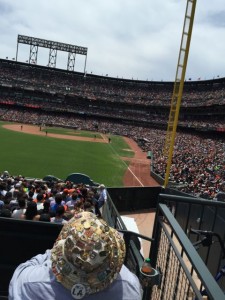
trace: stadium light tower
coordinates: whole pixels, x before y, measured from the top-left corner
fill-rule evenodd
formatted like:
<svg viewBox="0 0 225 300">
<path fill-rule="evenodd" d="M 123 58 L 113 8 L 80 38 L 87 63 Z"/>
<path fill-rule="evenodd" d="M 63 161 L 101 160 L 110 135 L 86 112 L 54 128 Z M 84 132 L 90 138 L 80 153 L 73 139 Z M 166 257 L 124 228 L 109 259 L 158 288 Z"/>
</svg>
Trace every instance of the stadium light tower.
<svg viewBox="0 0 225 300">
<path fill-rule="evenodd" d="M 19 44 L 23 44 L 30 45 L 30 48 L 29 63 L 37 64 L 38 50 L 40 47 L 49 49 L 49 57 L 47 66 L 50 67 L 55 68 L 56 66 L 57 55 L 57 51 L 61 51 L 69 53 L 68 54 L 67 70 L 72 71 L 74 71 L 75 61 L 76 54 L 77 55 L 85 55 L 84 73 L 86 72 L 86 68 L 87 54 L 88 48 L 85 47 L 68 44 L 52 41 L 33 37 L 21 35 L 18 35 L 17 41 L 16 60 L 17 62 Z"/>
<path fill-rule="evenodd" d="M 175 81 L 174 85 L 169 117 L 165 142 L 164 151 L 164 156 L 167 157 L 167 165 L 164 184 L 164 188 L 168 185 L 171 166 L 172 160 L 175 140 L 177 127 L 180 108 L 183 91 L 184 82 L 189 51 L 191 39 L 193 25 L 196 5 L 197 0 L 187 0 L 186 10 L 185 15 L 181 42 L 176 73 Z"/>
</svg>

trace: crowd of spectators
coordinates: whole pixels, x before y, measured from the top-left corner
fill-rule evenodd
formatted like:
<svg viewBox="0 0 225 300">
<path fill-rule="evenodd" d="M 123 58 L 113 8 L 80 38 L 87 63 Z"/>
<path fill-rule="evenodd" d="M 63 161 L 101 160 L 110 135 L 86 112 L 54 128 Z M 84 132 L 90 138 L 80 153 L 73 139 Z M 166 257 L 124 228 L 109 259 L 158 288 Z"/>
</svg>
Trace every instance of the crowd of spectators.
<svg viewBox="0 0 225 300">
<path fill-rule="evenodd" d="M 0 176 L 0 216 L 5 217 L 35 221 L 50 222 L 61 224 L 66 224 L 73 216 L 75 214 L 81 211 L 88 211 L 94 213 L 99 217 L 101 217 L 101 213 L 100 209 L 103 205 L 101 197 L 102 197 L 102 184 L 98 187 L 91 187 L 81 183 L 79 184 L 75 184 L 69 181 L 64 181 L 60 180 L 56 182 L 51 182 L 33 179 L 34 180 L 28 179 L 21 175 L 15 176 L 10 175 L 8 171 L 4 171 Z"/>
<path fill-rule="evenodd" d="M 137 141 L 144 151 L 152 151 L 154 156 L 154 172 L 164 178 L 167 161 L 162 153 L 165 137 L 165 130 L 150 128 L 140 121 L 147 121 L 153 125 L 167 125 L 168 111 L 165 107 L 169 108 L 174 83 L 127 80 L 121 80 L 117 78 L 110 78 L 46 68 L 2 60 L 0 60 L 0 103 L 6 104 L 0 108 L 0 119 L 6 121 L 13 121 L 21 123 L 25 120 L 28 124 L 69 127 L 76 129 L 100 131 L 106 133 L 121 135 L 130 137 Z M 178 132 L 176 141 L 171 169 L 170 180 L 179 186 L 181 190 L 204 198 L 214 199 L 219 192 L 224 192 L 225 152 L 224 141 L 210 137 Z M 223 108 L 225 103 L 224 93 L 225 89 L 225 79 L 220 79 L 205 81 L 185 83 L 182 104 L 183 108 L 201 107 L 200 120 L 195 113 L 187 119 L 182 114 L 178 125 L 184 128 L 201 129 L 205 131 L 215 129 L 225 129 Z M 212 118 L 208 113 L 204 115 L 203 111 L 208 108 L 212 111 L 219 106 Z M 7 88 L 12 92 L 5 92 Z M 112 121 L 115 115 L 117 120 Z"/>
<path fill-rule="evenodd" d="M 135 123 L 157 124 L 161 128 L 166 126 L 170 107 L 173 88 L 173 82 L 161 82 L 126 80 L 91 75 L 41 67 L 4 60 L 0 60 L 0 104 L 11 106 L 18 106 L 26 108 L 35 108 L 43 111 L 55 111 L 63 113 L 84 114 L 92 115 L 96 117 L 102 117 L 115 118 Z M 219 129 L 225 130 L 225 117 L 222 112 L 225 104 L 225 99 L 224 95 L 225 87 L 225 79 L 217 79 L 208 81 L 196 82 L 187 82 L 184 86 L 184 90 L 181 105 L 180 119 L 179 126 L 200 129 L 218 130 Z"/>
<path fill-rule="evenodd" d="M 176 184 L 179 189 L 185 192 L 193 194 L 193 195 L 210 199 L 214 199 L 219 192 L 225 192 L 225 144 L 224 140 L 200 135 L 177 132 L 170 177 L 170 181 Z M 27 123 L 39 125 L 41 123 L 53 126 L 69 126 L 81 130 L 87 130 L 96 131 L 96 124 L 100 132 L 130 137 L 138 143 L 144 152 L 153 151 L 153 162 L 154 172 L 158 175 L 164 178 L 166 170 L 167 160 L 163 155 L 163 150 L 166 131 L 157 129 L 124 124 L 119 124 L 114 122 L 80 118 L 61 116 L 34 113 L 23 111 L 8 110 L 4 115 L 3 120 L 21 122 L 25 119 Z"/>
<path fill-rule="evenodd" d="M 165 129 L 167 125 L 167 117 L 164 113 L 160 115 L 152 114 L 141 111 L 130 110 L 129 112 L 123 110 L 119 110 L 107 108 L 102 107 L 97 109 L 94 107 L 85 108 L 81 106 L 81 110 L 78 105 L 74 110 L 69 110 L 69 112 L 74 112 L 75 109 L 77 113 L 79 109 L 79 112 L 76 116 L 73 115 L 67 116 L 68 123 L 64 122 L 66 116 L 58 116 L 61 121 L 62 125 L 74 126 L 74 120 L 79 119 L 79 115 L 85 115 L 92 116 L 97 119 L 99 117 L 108 118 L 112 118 L 116 115 L 117 120 L 126 121 L 126 120 L 130 123 L 138 122 L 143 121 L 143 124 L 151 124 L 158 127 L 163 126 Z M 224 121 L 220 120 L 216 116 L 212 119 L 204 120 L 192 120 L 194 121 L 186 120 L 180 120 L 178 124 L 180 127 L 187 128 L 192 128 L 198 130 L 219 130 L 220 128 L 225 131 L 225 125 Z M 22 112 L 27 119 L 28 123 L 32 123 L 29 116 L 39 116 L 39 120 L 37 122 L 37 117 L 34 117 L 34 124 L 46 123 L 51 124 L 56 122 L 49 120 L 53 117 L 49 117 L 52 111 L 52 107 L 50 112 L 37 111 L 31 113 L 26 106 L 22 111 Z M 17 117 L 18 112 L 21 116 L 22 113 L 10 106 L 7 108 L 0 108 L 0 116 L 2 120 L 7 120 L 16 121 L 20 122 L 20 116 Z M 60 112 L 67 111 L 68 113 L 68 108 L 66 109 L 60 109 Z M 46 108 L 51 106 L 51 105 L 47 103 L 44 111 L 46 111 Z M 12 111 L 16 112 L 14 116 L 12 116 Z M 57 110 L 56 106 L 55 108 L 56 112 Z M 1 96 L 0 99 L 1 102 Z M 54 115 L 54 113 L 51 114 Z"/>
<path fill-rule="evenodd" d="M 171 100 L 173 89 L 173 82 L 157 82 L 147 81 L 123 80 L 116 78 L 111 78 L 91 75 L 47 68 L 43 68 L 26 64 L 19 64 L 15 62 L 9 62 L 4 60 L 0 60 L 0 85 L 7 87 L 20 88 L 32 91 L 39 91 L 52 94 L 58 94 L 67 95 L 93 101 L 98 100 L 109 102 L 118 102 L 132 104 L 138 104 L 146 106 L 165 106 L 170 107 Z M 188 107 L 220 105 L 225 105 L 225 79 L 210 80 L 212 81 L 193 83 L 187 82 L 184 87 L 184 91 L 181 106 Z"/>
</svg>

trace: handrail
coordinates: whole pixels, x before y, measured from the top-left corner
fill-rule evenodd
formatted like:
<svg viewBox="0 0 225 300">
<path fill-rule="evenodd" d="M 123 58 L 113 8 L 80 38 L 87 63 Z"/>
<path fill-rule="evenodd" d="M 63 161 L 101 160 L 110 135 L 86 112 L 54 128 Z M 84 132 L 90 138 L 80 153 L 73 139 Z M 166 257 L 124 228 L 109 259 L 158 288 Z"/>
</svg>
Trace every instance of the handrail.
<svg viewBox="0 0 225 300">
<path fill-rule="evenodd" d="M 164 194 L 160 193 L 159 196 L 159 202 L 162 203 L 162 202 L 164 203 L 167 201 L 184 203 L 188 203 L 204 205 L 216 207 L 219 206 L 223 206 L 224 208 L 224 202 L 219 201 L 207 200 L 200 198 L 189 197 L 173 195 L 168 194 Z"/>
<path fill-rule="evenodd" d="M 177 240 L 178 240 L 188 258 L 199 278 L 202 282 L 207 291 L 207 293 L 210 299 L 225 299 L 225 297 L 222 291 L 216 282 L 206 266 L 196 251 L 194 247 L 191 242 L 178 223 L 169 209 L 165 204 L 159 203 L 159 209 L 161 213 L 166 219 L 172 232 L 172 235 L 175 235 Z M 196 289 L 193 287 L 194 291 Z"/>
</svg>

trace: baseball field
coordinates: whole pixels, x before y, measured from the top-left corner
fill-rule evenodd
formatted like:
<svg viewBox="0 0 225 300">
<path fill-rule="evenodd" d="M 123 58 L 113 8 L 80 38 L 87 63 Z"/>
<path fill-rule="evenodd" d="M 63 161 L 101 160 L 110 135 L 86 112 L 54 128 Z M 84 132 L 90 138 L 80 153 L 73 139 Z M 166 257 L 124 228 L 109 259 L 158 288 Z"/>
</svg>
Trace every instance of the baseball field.
<svg viewBox="0 0 225 300">
<path fill-rule="evenodd" d="M 39 135 L 34 133 L 27 134 L 26 129 L 27 125 L 14 124 L 0 122 L 1 149 L 1 153 L 0 172 L 7 170 L 10 174 L 17 175 L 21 174 L 27 177 L 33 177 L 42 178 L 47 175 L 53 175 L 64 180 L 71 173 L 84 173 L 91 177 L 91 179 L 97 182 L 103 182 L 108 186 L 123 186 L 123 178 L 129 164 L 120 158 L 122 157 L 130 157 L 134 156 L 134 152 L 130 148 L 123 138 L 118 136 L 110 136 L 111 142 L 108 142 L 108 137 L 102 135 L 98 133 L 91 132 L 77 131 L 71 129 L 55 128 L 35 128 L 39 131 Z M 58 135 L 59 138 L 52 135 Z M 73 137 L 76 139 L 69 139 Z"/>
</svg>

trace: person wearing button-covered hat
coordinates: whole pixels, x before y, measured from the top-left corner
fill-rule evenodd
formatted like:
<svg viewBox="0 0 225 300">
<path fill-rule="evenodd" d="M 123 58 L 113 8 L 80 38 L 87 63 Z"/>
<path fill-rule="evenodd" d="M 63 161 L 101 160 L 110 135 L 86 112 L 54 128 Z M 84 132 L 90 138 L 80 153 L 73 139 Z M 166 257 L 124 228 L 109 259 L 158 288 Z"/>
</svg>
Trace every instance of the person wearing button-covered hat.
<svg viewBox="0 0 225 300">
<path fill-rule="evenodd" d="M 123 265 L 126 250 L 123 238 L 118 231 L 108 225 L 104 220 L 100 219 L 94 214 L 90 212 L 81 212 L 76 214 L 68 223 L 64 225 L 52 249 L 45 252 L 34 257 L 30 260 L 18 266 L 14 273 L 9 286 L 9 299 L 19 299 L 23 300 L 34 299 L 42 299 L 47 300 L 59 299 L 67 300 L 72 299 L 95 300 L 99 299 L 116 300 L 114 299 L 123 300 L 127 299 L 136 300 L 142 299 L 142 290 L 138 278 Z"/>
</svg>

